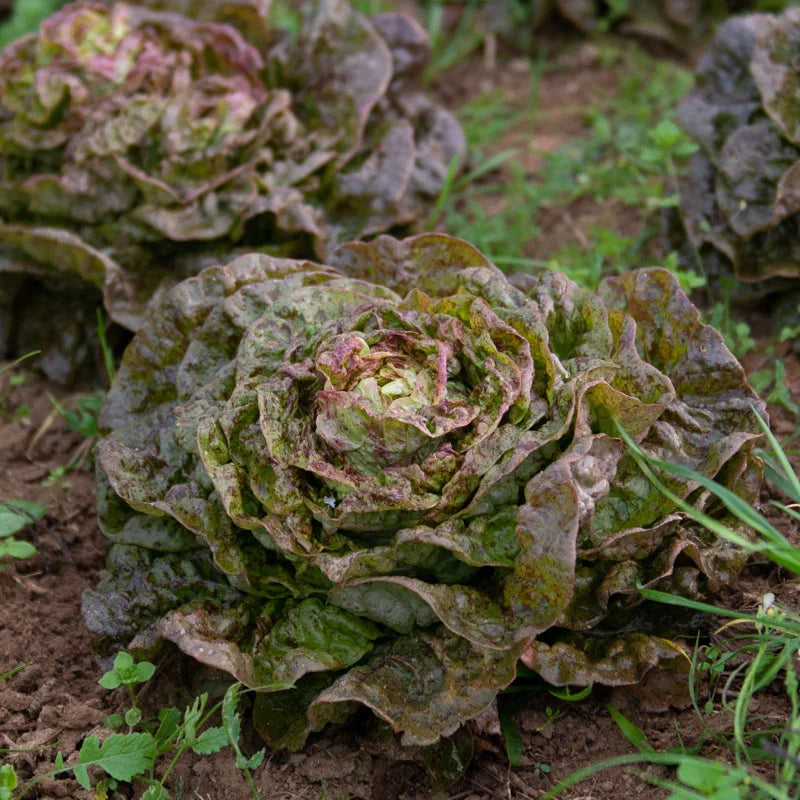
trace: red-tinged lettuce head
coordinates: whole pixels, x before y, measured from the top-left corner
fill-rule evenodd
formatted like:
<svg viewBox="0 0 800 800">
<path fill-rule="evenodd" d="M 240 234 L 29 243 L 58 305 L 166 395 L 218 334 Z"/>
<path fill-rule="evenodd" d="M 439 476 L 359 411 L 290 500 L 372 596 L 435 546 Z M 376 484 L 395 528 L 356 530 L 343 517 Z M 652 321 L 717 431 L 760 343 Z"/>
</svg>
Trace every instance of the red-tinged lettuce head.
<svg viewBox="0 0 800 800">
<path fill-rule="evenodd" d="M 741 282 L 756 283 L 772 278 L 797 278 L 800 274 L 800 107 L 797 91 L 800 71 L 795 55 L 800 44 L 800 9 L 792 8 L 779 15 L 757 14 L 735 18 L 721 26 L 711 47 L 698 66 L 695 87 L 679 104 L 678 115 L 681 126 L 702 146 L 691 162 L 689 173 L 682 187 L 679 219 L 672 220 L 673 245 L 683 244 L 687 263 L 695 264 L 699 255 L 710 272 L 736 276 Z"/>
<path fill-rule="evenodd" d="M 758 8 L 764 5 L 757 0 L 725 0 L 715 3 L 710 3 L 699 0 L 651 0 L 647 2 L 614 3 L 609 0 L 533 0 L 533 5 L 555 5 L 561 15 L 586 32 L 602 32 L 612 28 L 622 34 L 661 40 L 678 49 L 684 49 L 708 36 L 714 30 L 714 24 L 735 13 Z M 777 0 L 770 5 L 776 9 L 788 3 Z"/>
<path fill-rule="evenodd" d="M 719 0 L 713 3 L 700 0 L 651 0 L 619 3 L 612 0 L 528 0 L 524 4 L 512 0 L 479 0 L 470 4 L 467 21 L 492 31 L 518 46 L 530 48 L 546 24 L 558 19 L 589 35 L 612 32 L 621 35 L 662 42 L 679 51 L 690 49 L 710 36 L 716 24 L 735 13 L 765 6 L 757 0 Z M 776 0 L 769 5 L 774 9 L 787 5 L 786 1 Z M 438 0 L 426 0 L 431 4 Z"/>
<path fill-rule="evenodd" d="M 87 626 L 108 641 L 148 649 L 163 638 L 253 687 L 293 683 L 297 689 L 259 694 L 255 721 L 266 738 L 278 746 L 299 747 L 311 732 L 365 704 L 414 744 L 430 744 L 479 712 L 514 678 L 519 658 L 556 684 L 633 683 L 658 660 L 676 652 L 643 631 L 637 585 L 656 586 L 693 596 L 731 581 L 743 563 L 742 553 L 698 526 L 653 487 L 624 448 L 615 423 L 621 423 L 645 451 L 714 477 L 748 500 L 759 490 L 759 468 L 751 452 L 759 430 L 753 408 L 764 409 L 717 332 L 705 325 L 670 273 L 654 268 L 607 280 L 594 295 L 555 272 L 513 283 L 464 241 L 428 233 L 417 238 L 344 245 L 326 266 L 251 254 L 182 282 L 167 295 L 128 349 L 100 419 L 100 515 L 103 531 L 115 545 L 99 586 L 83 598 Z M 673 491 L 714 516 L 726 516 L 696 484 L 666 476 Z"/>
<path fill-rule="evenodd" d="M 201 20 L 130 4 L 72 3 L 43 22 L 39 30 L 0 51 L 0 272 L 38 275 L 45 289 L 66 277 L 98 286 L 111 319 L 134 331 L 140 326 L 147 303 L 177 281 L 241 249 L 324 258 L 337 243 L 412 224 L 425 216 L 441 187 L 450 161 L 465 150 L 462 132 L 452 116 L 417 91 L 417 78 L 430 53 L 426 34 L 413 20 L 398 13 L 366 18 L 342 0 L 304 0 L 288 8 L 261 3 L 211 3 L 185 10 L 205 17 Z"/>
</svg>

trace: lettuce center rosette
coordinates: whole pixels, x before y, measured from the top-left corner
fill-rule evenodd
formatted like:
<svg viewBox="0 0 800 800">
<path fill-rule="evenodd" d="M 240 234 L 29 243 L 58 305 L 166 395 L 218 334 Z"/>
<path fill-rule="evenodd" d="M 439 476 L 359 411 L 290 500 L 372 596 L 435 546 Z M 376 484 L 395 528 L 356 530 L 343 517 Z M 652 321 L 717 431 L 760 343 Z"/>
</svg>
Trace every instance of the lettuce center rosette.
<svg viewBox="0 0 800 800">
<path fill-rule="evenodd" d="M 496 438 L 505 414 L 517 421 L 529 416 L 532 361 L 528 341 L 500 319 L 483 300 L 468 296 L 435 300 L 414 292 L 401 307 L 391 301 L 373 302 L 356 313 L 328 321 L 304 357 L 266 380 L 259 378 L 256 393 L 261 434 L 278 481 L 294 486 L 296 510 L 310 536 L 314 521 L 327 531 L 382 531 L 445 518 L 462 506 L 463 499 L 443 490 L 471 473 L 466 454 Z M 262 348 L 263 331 L 257 330 L 242 343 L 242 354 L 251 346 Z M 225 413 L 220 424 L 226 438 L 236 434 Z"/>
<path fill-rule="evenodd" d="M 99 506 L 102 531 L 115 543 L 99 585 L 83 599 L 88 627 L 109 642 L 149 651 L 162 640 L 252 686 L 262 687 L 255 708 L 256 726 L 275 746 L 300 747 L 309 733 L 365 704 L 414 744 L 431 744 L 483 710 L 514 677 L 519 659 L 557 684 L 632 683 L 676 651 L 645 627 L 637 585 L 656 586 L 694 596 L 730 581 L 745 561 L 742 553 L 696 525 L 647 481 L 618 437 L 618 422 L 648 452 L 715 478 L 749 501 L 758 491 L 760 469 L 751 451 L 759 430 L 752 406 L 763 408 L 717 332 L 706 326 L 668 271 L 643 270 L 605 281 L 594 295 L 554 272 L 510 281 L 469 244 L 445 236 L 430 234 L 403 241 L 386 238 L 339 248 L 329 267 L 253 254 L 205 271 L 169 292 L 127 351 L 101 417 Z M 696 482 L 666 476 L 670 489 L 707 513 L 733 524 Z"/>
</svg>

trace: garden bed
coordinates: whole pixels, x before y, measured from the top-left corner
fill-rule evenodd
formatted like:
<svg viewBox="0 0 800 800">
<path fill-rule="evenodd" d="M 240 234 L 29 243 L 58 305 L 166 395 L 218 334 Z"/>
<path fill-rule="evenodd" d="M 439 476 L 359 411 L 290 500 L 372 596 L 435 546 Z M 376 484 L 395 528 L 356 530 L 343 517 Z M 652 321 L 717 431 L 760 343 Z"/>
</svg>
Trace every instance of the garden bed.
<svg viewBox="0 0 800 800">
<path fill-rule="evenodd" d="M 81 618 L 81 594 L 96 583 L 106 548 L 95 518 L 94 482 L 91 471 L 62 469 L 82 442 L 77 434 L 66 431 L 49 398 L 50 391 L 68 407 L 71 398 L 26 372 L 24 365 L 1 377 L 2 419 L 0 423 L 0 498 L 38 501 L 47 508 L 47 516 L 32 529 L 37 556 L 5 566 L 0 575 L 0 674 L 25 666 L 0 684 L 0 747 L 19 751 L 10 758 L 23 780 L 50 769 L 59 750 L 68 762 L 85 737 L 101 729 L 106 716 L 123 708 L 125 697 L 97 685 L 102 671 Z M 564 702 L 544 691 L 524 695 L 510 717 L 521 737 L 521 764 L 509 767 L 502 734 L 490 724 L 475 734 L 475 756 L 466 777 L 437 796 L 455 800 L 536 799 L 571 772 L 606 758 L 635 751 L 607 710 L 609 703 L 625 715 L 657 750 L 699 742 L 707 724 L 721 731 L 730 727 L 730 714 L 722 711 L 701 720 L 691 706 L 686 686 L 657 671 L 642 686 L 626 689 L 596 688 L 584 701 Z M 601 47 L 565 38 L 557 50 L 551 46 L 546 69 L 536 74 L 536 61 L 503 55 L 491 65 L 478 56 L 437 77 L 438 94 L 454 109 L 474 99 L 505 93 L 508 107 L 520 114 L 530 109 L 532 75 L 537 75 L 536 112 L 519 119 L 481 147 L 484 159 L 516 147 L 514 156 L 482 179 L 487 190 L 477 199 L 487 218 L 501 218 L 519 198 L 501 189 L 514 178 L 511 163 L 531 177 L 543 169 L 544 157 L 578 136 L 589 136 L 585 108 L 614 98 L 630 61 L 612 57 Z M 273 800 L 370 800 L 427 798 L 432 793 L 423 764 L 398 748 L 374 743 L 369 713 L 313 737 L 302 753 L 271 752 L 252 777 L 261 796 Z M 570 248 L 585 255 L 592 252 L 597 226 L 613 230 L 620 239 L 636 239 L 653 220 L 651 211 L 644 213 L 616 199 L 603 201 L 581 194 L 561 204 L 545 203 L 531 211 L 527 243 L 518 258 L 542 261 L 561 257 Z M 183 756 L 173 775 L 174 796 L 204 800 L 245 800 L 253 795 L 228 749 L 212 756 Z M 215 691 L 215 675 L 190 665 L 175 649 L 158 661 L 156 675 L 138 698 L 146 715 L 155 716 L 161 707 L 187 705 L 198 691 Z M 619 768 L 598 774 L 564 796 L 575 798 L 661 797 L 666 794 L 628 771 Z M 775 568 L 752 566 L 721 602 L 751 613 L 782 578 Z M 760 341 L 744 360 L 749 372 L 765 369 L 764 345 L 773 340 L 770 313 L 755 307 L 745 319 Z M 71 777 L 41 781 L 29 798 L 90 798 Z M 765 724 L 786 719 L 786 698 L 777 691 L 761 693 L 753 707 Z M 785 344 L 776 352 L 786 365 L 786 385 L 791 401 L 800 402 L 800 364 Z M 785 407 L 771 406 L 774 430 L 781 438 L 793 434 L 798 420 Z M 438 222 L 442 231 L 465 208 L 470 198 L 457 197 Z M 645 237 L 636 257 L 641 265 L 650 264 L 657 249 L 655 237 Z M 261 746 L 255 732 L 245 727 L 243 748 L 250 753 Z M 116 796 L 138 798 L 143 787 L 119 788 Z M 667 776 L 665 767 L 648 767 L 650 776 Z M 26 375 L 21 385 L 10 385 L 10 375 Z M 705 620 L 705 631 L 714 631 L 712 620 Z M 716 757 L 712 747 L 703 754 Z"/>
</svg>

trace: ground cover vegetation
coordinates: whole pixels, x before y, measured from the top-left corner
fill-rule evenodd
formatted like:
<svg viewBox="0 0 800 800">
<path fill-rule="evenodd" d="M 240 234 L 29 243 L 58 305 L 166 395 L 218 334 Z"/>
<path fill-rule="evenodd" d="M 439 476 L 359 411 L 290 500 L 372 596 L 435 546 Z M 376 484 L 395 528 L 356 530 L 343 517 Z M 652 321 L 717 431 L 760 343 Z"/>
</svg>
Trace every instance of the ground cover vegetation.
<svg viewBox="0 0 800 800">
<path fill-rule="evenodd" d="M 738 278 L 795 277 L 784 257 L 793 210 L 790 90 L 798 70 L 791 57 L 796 11 L 725 22 L 693 79 L 685 54 L 660 60 L 621 38 L 538 40 L 528 32 L 554 10 L 586 30 L 632 33 L 685 48 L 731 9 L 654 3 L 644 23 L 638 4 L 494 4 L 525 27 L 521 51 L 498 49 L 488 7 L 422 4 L 413 23 L 385 3 L 309 4 L 307 17 L 278 2 L 268 13 L 285 34 L 278 47 L 248 4 L 73 5 L 62 10 L 79 57 L 118 59 L 127 35 L 147 37 L 157 64 L 164 37 L 199 37 L 203 68 L 247 47 L 286 68 L 288 54 L 334 29 L 348 31 L 347 64 L 377 38 L 391 49 L 388 93 L 357 118 L 359 148 L 324 161 L 317 176 L 336 183 L 334 164 L 379 192 L 403 173 L 402 189 L 364 209 L 360 201 L 338 206 L 320 179 L 307 206 L 332 234 L 287 228 L 267 245 L 226 232 L 185 252 L 196 265 L 158 284 L 147 319 L 117 367 L 116 341 L 90 303 L 83 313 L 110 388 L 98 419 L 103 391 L 51 398 L 48 418 L 28 439 L 27 455 L 61 423 L 72 440 L 70 455 L 44 473 L 49 492 L 69 493 L 71 478 L 97 458 L 99 525 L 112 546 L 106 566 L 83 596 L 83 615 L 108 666 L 98 685 L 128 698 L 66 750 L 56 749 L 34 769 L 14 745 L 0 769 L 0 800 L 50 796 L 59 785 L 91 797 L 185 797 L 183 764 L 229 753 L 245 796 L 308 796 L 309 784 L 277 794 L 271 759 L 357 725 L 382 759 L 421 758 L 431 789 L 479 798 L 495 796 L 475 775 L 493 742 L 502 742 L 506 797 L 574 797 L 584 779 L 603 797 L 620 796 L 631 765 L 656 797 L 789 800 L 797 795 L 800 745 L 797 466 L 798 365 L 791 348 L 799 326 L 788 280 L 780 317 L 742 306 Z M 19 216 L 4 222 L 6 252 L 42 276 L 58 264 L 47 220 L 21 210 L 38 183 L 63 202 L 64 179 L 32 159 L 11 159 L 26 190 L 6 193 Z M 0 497 L 0 579 L 25 585 L 27 565 L 44 558 L 55 532 L 46 505 L 17 492 Z M 633 753 L 552 766 L 544 741 L 586 703 L 601 711 Z M 214 670 L 198 693 L 150 707 L 137 695 L 155 683 L 156 665 L 175 655 L 166 642 Z M 62 221 L 59 257 L 93 249 L 120 268 L 119 240 L 94 220 Z M 629 695 L 662 712 L 687 698 L 694 734 L 667 742 L 609 686 L 630 684 Z M 0 409 L 10 431 L 33 425 L 34 410 L 15 400 L 32 381 L 32 358 L 7 367 Z M 12 48 L 20 97 L 32 97 L 31 62 L 47 72 L 49 21 Z M 161 207 L 150 171 L 159 158 L 122 171 L 142 197 L 113 218 L 141 232 L 141 199 L 183 219 L 173 197 Z M 181 241 L 162 232 L 125 241 L 149 264 L 176 263 Z M 348 106 L 342 83 L 290 108 L 301 131 L 326 118 L 319 103 Z M 230 132 L 218 117 L 231 88 L 221 79 L 216 97 L 196 119 L 206 151 Z M 445 120 L 429 182 L 413 110 Z M 342 240 L 411 224 L 437 232 L 335 247 Z M 450 107 L 461 125 L 415 88 L 404 113 L 389 110 L 414 79 Z M 79 58 L 51 111 L 89 85 Z M 0 686 L 24 685 L 26 664 L 0 662 Z M 96 154 L 69 167 L 87 169 L 90 207 L 103 166 Z M 62 109 L 35 128 L 58 134 L 69 118 Z M 403 195 L 416 176 L 428 191 L 416 205 Z M 370 795 L 341 787 L 335 797 L 388 796 L 380 780 Z M 102 34 L 82 48 L 76 18 Z M 163 10 L 178 10 L 186 19 L 165 34 Z M 108 271 L 97 281 L 112 319 L 121 307 L 109 303 Z M 12 23 L 30 26 L 36 15 L 20 3 Z M 399 128 L 411 133 L 411 151 L 392 144 Z M 742 593 L 750 580 L 761 588 L 749 609 Z M 572 70 L 592 74 L 573 96 Z M 541 719 L 532 725 L 526 710 L 539 696 Z M 212 223 L 227 200 L 199 210 Z M 218 265 L 169 289 L 178 278 L 208 264 Z M 10 132 L 21 122 L 14 106 L 4 120 Z M 754 229 L 738 230 L 741 215 L 758 217 Z M 755 143 L 749 127 L 770 131 Z M 740 109 L 731 92 L 746 87 Z"/>
</svg>

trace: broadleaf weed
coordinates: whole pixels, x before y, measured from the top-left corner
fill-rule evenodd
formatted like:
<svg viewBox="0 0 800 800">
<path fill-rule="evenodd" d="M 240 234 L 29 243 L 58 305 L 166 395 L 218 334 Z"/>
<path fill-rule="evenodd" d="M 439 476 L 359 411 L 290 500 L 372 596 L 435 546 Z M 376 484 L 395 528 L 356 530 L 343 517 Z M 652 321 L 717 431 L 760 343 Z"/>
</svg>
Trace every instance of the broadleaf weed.
<svg viewBox="0 0 800 800">
<path fill-rule="evenodd" d="M 46 508 L 41 504 L 24 500 L 8 500 L 0 504 L 0 561 L 5 558 L 18 559 L 27 559 L 36 554 L 37 548 L 28 541 L 16 538 L 16 535 L 43 519 L 46 513 Z"/>
<path fill-rule="evenodd" d="M 103 776 L 95 782 L 95 793 L 98 798 L 108 797 L 109 790 L 115 789 L 118 783 L 143 782 L 148 784 L 141 800 L 170 800 L 171 796 L 166 784 L 181 756 L 189 750 L 199 755 L 208 755 L 230 747 L 235 757 L 237 766 L 244 774 L 254 800 L 261 800 L 251 774 L 264 761 L 265 749 L 260 750 L 250 757 L 246 756 L 240 747 L 241 722 L 238 706 L 244 693 L 250 691 L 237 682 L 228 688 L 223 699 L 209 708 L 208 693 L 200 694 L 183 712 L 174 707 L 160 709 L 156 720 L 146 719 L 137 703 L 134 685 L 147 683 L 155 673 L 155 666 L 148 661 L 137 662 L 127 652 L 118 652 L 111 667 L 98 681 L 102 687 L 112 691 L 124 687 L 132 704 L 120 714 L 111 714 L 104 725 L 115 730 L 127 725 L 127 732 L 114 732 L 102 738 L 95 732 L 85 738 L 78 752 L 78 761 L 68 765 L 60 752 L 55 756 L 54 769 L 31 779 L 14 794 L 20 780 L 12 764 L 0 765 L 0 800 L 21 800 L 42 780 L 71 772 L 83 789 L 92 789 L 91 771 L 101 771 Z M 217 713 L 221 713 L 222 726 L 211 726 L 209 722 Z M 155 771 L 166 756 L 171 758 L 159 776 Z"/>
</svg>

